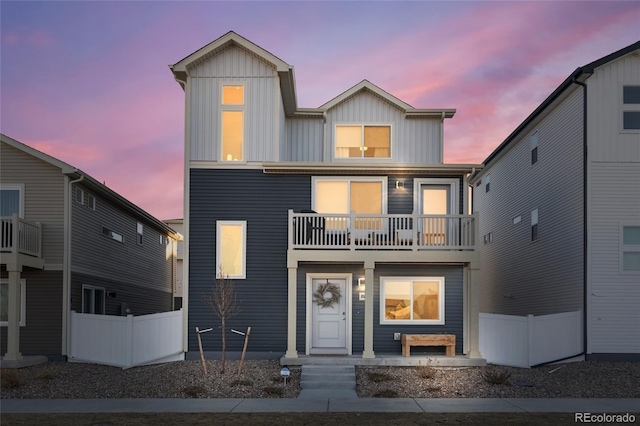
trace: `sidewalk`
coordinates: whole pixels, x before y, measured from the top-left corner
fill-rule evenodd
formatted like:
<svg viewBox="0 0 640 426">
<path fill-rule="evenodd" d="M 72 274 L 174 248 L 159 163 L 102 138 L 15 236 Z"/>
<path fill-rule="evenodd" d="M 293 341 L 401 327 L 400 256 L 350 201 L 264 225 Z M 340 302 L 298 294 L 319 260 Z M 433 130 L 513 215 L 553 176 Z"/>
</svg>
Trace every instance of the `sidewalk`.
<svg viewBox="0 0 640 426">
<path fill-rule="evenodd" d="M 600 398 L 596 399 L 563 398 L 551 399 L 532 398 L 528 399 L 503 398 L 463 398 L 459 399 L 437 398 L 397 398 L 393 399 L 375 398 L 361 398 L 275 399 L 139 399 L 0 399 L 0 413 L 6 414 L 11 413 L 166 413 L 170 412 L 183 413 L 213 412 L 230 413 L 305 412 L 417 412 L 450 413 L 525 412 L 564 413 L 586 412 L 595 413 L 640 413 L 640 399 L 623 398 L 617 399 Z"/>
</svg>

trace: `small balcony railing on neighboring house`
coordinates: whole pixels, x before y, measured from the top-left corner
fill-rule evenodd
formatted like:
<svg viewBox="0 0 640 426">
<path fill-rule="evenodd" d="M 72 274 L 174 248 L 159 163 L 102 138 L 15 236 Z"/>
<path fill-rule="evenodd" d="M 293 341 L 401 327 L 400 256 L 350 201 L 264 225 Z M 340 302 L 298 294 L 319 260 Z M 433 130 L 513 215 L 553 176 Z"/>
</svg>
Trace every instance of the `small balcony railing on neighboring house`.
<svg viewBox="0 0 640 426">
<path fill-rule="evenodd" d="M 41 258 L 42 234 L 42 229 L 40 223 L 29 222 L 21 218 L 15 213 L 13 216 L 0 218 L 0 252 L 7 253 L 20 254 L 34 257 Z"/>
<path fill-rule="evenodd" d="M 300 213 L 289 210 L 289 249 L 334 249 L 357 250 L 369 249 L 390 250 L 476 250 L 476 215 L 426 215 L 404 214 L 334 214 Z"/>
</svg>

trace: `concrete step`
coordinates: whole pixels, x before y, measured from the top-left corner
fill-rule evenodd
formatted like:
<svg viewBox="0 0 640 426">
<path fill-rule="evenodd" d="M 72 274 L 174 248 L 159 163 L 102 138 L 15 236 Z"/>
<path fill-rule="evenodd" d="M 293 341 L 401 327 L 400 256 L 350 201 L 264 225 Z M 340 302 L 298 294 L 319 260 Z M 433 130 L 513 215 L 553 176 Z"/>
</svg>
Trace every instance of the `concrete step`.
<svg viewBox="0 0 640 426">
<path fill-rule="evenodd" d="M 300 387 L 302 389 L 342 389 L 340 390 L 349 389 L 355 389 L 356 386 L 355 381 L 348 381 L 350 380 L 342 381 L 323 381 L 305 380 L 301 380 Z"/>
<path fill-rule="evenodd" d="M 343 395 L 350 398 L 357 397 L 355 390 L 356 386 L 355 373 L 355 367 L 351 365 L 303 365 L 301 373 L 301 393 L 299 397 L 306 398 L 318 397 L 316 398 L 337 397 Z"/>
<path fill-rule="evenodd" d="M 349 399 L 358 399 L 357 393 L 353 390 L 322 389 L 302 389 L 298 397 L 300 399 L 326 399 L 330 398 Z"/>
</svg>

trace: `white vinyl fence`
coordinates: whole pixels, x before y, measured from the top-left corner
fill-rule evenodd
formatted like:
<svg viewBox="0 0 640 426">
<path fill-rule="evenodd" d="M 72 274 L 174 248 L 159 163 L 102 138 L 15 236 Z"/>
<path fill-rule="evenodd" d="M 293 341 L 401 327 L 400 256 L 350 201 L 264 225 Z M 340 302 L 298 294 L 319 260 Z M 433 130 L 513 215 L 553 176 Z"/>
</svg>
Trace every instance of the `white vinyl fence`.
<svg viewBox="0 0 640 426">
<path fill-rule="evenodd" d="M 182 310 L 134 317 L 130 315 L 125 317 L 117 316 L 86 314 L 71 312 L 71 334 L 70 338 L 71 346 L 69 357 L 69 362 L 85 362 L 109 365 L 125 368 L 148 364 L 184 360 L 182 332 Z"/>
<path fill-rule="evenodd" d="M 539 364 L 573 356 L 581 353 L 583 349 L 582 311 L 538 316 L 516 316 L 480 313 L 479 328 L 480 352 L 488 363 L 519 367 L 529 367 Z"/>
</svg>

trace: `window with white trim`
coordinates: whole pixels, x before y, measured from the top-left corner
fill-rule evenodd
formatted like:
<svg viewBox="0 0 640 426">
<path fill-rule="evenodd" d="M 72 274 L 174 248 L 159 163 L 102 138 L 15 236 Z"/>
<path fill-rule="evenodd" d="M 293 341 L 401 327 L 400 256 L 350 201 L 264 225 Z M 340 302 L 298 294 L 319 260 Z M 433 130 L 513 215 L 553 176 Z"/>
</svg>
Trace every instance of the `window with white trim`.
<svg viewBox="0 0 640 426">
<path fill-rule="evenodd" d="M 138 245 L 142 245 L 143 243 L 143 224 L 139 222 L 137 222 L 136 231 L 137 231 L 136 240 Z"/>
<path fill-rule="evenodd" d="M 621 228 L 621 271 L 640 271 L 640 225 L 630 226 L 623 225 Z"/>
<path fill-rule="evenodd" d="M 9 281 L 6 279 L 0 279 L 0 326 L 8 326 L 8 313 Z M 20 303 L 19 304 L 19 326 L 26 326 L 26 279 L 21 279 L 19 283 L 20 287 L 19 292 Z"/>
<path fill-rule="evenodd" d="M 640 131 L 640 85 L 630 85 L 626 86 L 623 86 L 623 100 L 622 123 L 623 130 L 628 131 Z"/>
<path fill-rule="evenodd" d="M 216 277 L 227 277 L 233 279 L 246 279 L 246 235 L 247 221 L 216 221 Z"/>
<path fill-rule="evenodd" d="M 0 187 L 0 217 L 9 217 L 16 213 L 21 217 L 23 217 L 24 209 L 24 200 L 23 196 L 24 192 L 24 185 L 20 184 L 2 184 Z"/>
<path fill-rule="evenodd" d="M 88 285 L 82 285 L 82 312 L 90 314 L 98 314 L 105 315 L 105 290 L 104 288 Z"/>
<path fill-rule="evenodd" d="M 77 186 L 76 185 L 74 192 L 74 198 L 76 202 L 80 204 L 84 204 L 84 190 L 81 188 Z"/>
<path fill-rule="evenodd" d="M 534 242 L 538 240 L 538 209 L 534 209 L 531 213 L 531 241 Z"/>
<path fill-rule="evenodd" d="M 537 163 L 538 159 L 538 133 L 536 130 L 530 137 L 531 162 L 531 166 Z"/>
<path fill-rule="evenodd" d="M 336 125 L 335 132 L 335 158 L 391 158 L 391 125 L 350 125 Z"/>
<path fill-rule="evenodd" d="M 485 185 L 485 193 L 486 193 L 490 192 L 491 182 L 491 175 L 489 174 L 487 174 L 484 179 Z"/>
<path fill-rule="evenodd" d="M 95 210 L 96 206 L 96 201 L 95 196 L 94 196 L 91 194 L 87 194 L 87 204 L 89 209 L 94 210 Z"/>
<path fill-rule="evenodd" d="M 380 277 L 380 324 L 441 325 L 445 323 L 444 301 L 445 297 L 445 277 Z"/>
<path fill-rule="evenodd" d="M 245 89 L 244 85 L 237 84 L 231 85 L 221 85 L 221 92 L 221 161 L 244 161 L 244 112 L 245 104 L 244 93 Z"/>
</svg>

